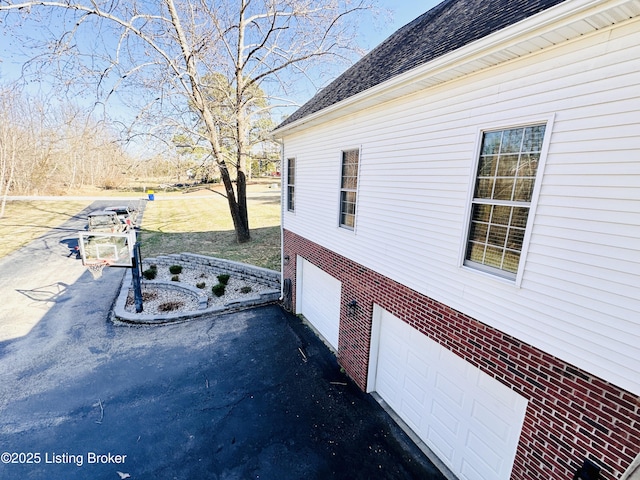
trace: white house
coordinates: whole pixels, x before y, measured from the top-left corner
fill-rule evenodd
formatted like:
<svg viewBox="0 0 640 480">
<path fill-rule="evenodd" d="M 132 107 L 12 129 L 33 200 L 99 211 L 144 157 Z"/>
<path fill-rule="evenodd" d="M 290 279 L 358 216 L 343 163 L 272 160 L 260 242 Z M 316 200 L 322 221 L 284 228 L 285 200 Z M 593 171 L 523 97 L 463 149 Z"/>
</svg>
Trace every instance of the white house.
<svg viewBox="0 0 640 480">
<path fill-rule="evenodd" d="M 640 451 L 640 0 L 447 0 L 396 32 L 281 124 L 274 133 L 283 143 L 283 207 L 284 277 L 292 283 L 292 304 L 334 349 L 342 366 L 363 390 L 377 393 L 454 475 L 461 479 L 567 479 L 575 478 L 632 479 Z"/>
</svg>

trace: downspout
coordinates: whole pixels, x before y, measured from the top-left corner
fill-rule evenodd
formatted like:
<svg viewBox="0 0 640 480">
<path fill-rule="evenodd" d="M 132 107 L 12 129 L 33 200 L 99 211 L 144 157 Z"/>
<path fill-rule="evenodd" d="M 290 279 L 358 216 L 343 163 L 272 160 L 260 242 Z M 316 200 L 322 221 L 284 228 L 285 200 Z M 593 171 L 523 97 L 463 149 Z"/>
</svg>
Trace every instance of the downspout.
<svg viewBox="0 0 640 480">
<path fill-rule="evenodd" d="M 281 161 L 280 174 L 281 192 L 280 227 L 281 239 L 280 243 L 281 257 L 280 274 L 281 272 L 280 291 L 280 295 L 279 300 L 281 303 L 284 299 L 284 190 L 284 176 L 283 167 L 285 163 L 284 160 L 284 143 L 275 138 L 272 139 L 281 147 Z"/>
</svg>

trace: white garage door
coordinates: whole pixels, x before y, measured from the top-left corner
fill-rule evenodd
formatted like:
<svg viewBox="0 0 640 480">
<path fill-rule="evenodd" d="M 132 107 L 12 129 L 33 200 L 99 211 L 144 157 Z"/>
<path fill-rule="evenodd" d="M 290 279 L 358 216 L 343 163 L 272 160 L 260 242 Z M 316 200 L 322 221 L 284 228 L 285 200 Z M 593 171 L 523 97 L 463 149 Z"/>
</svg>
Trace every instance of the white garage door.
<svg viewBox="0 0 640 480">
<path fill-rule="evenodd" d="M 383 309 L 376 307 L 374 314 L 375 336 L 372 340 L 370 375 L 370 390 L 375 390 L 447 466 L 455 474 L 462 480 L 509 479 L 524 418 L 527 400 L 519 395 Z"/>
<path fill-rule="evenodd" d="M 297 303 L 297 313 L 302 313 L 307 320 L 312 324 L 330 345 L 336 350 L 338 349 L 341 286 L 341 282 L 306 260 L 298 256 L 296 293 Z"/>
</svg>

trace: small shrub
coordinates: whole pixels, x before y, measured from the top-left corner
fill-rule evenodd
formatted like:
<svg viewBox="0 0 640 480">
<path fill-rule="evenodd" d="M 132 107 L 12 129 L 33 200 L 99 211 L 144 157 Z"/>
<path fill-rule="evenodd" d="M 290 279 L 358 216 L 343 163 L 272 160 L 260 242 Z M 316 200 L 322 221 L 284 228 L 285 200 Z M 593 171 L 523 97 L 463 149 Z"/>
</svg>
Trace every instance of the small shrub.
<svg viewBox="0 0 640 480">
<path fill-rule="evenodd" d="M 149 267 L 149 269 L 154 270 L 158 271 L 157 270 L 157 265 L 155 264 L 151 264 Z"/>
<path fill-rule="evenodd" d="M 206 285 L 206 283 L 204 282 L 198 282 L 197 284 L 196 282 L 196 287 L 200 289 L 204 289 Z"/>
<path fill-rule="evenodd" d="M 179 280 L 179 276 L 177 275 L 173 275 L 171 279 L 171 281 L 173 281 L 178 282 Z"/>
<path fill-rule="evenodd" d="M 220 283 L 215 285 L 212 288 L 212 292 L 215 296 L 220 297 L 224 295 L 226 286 L 224 284 Z"/>
<path fill-rule="evenodd" d="M 157 270 L 149 268 L 149 269 L 143 271 L 143 277 L 147 280 L 153 280 L 155 277 L 156 279 L 157 271 Z"/>
<path fill-rule="evenodd" d="M 182 271 L 182 266 L 180 265 L 173 265 L 169 267 L 169 269 L 170 273 L 176 275 L 181 273 Z"/>
<path fill-rule="evenodd" d="M 218 281 L 223 285 L 227 285 L 228 281 L 229 281 L 230 275 L 228 274 L 221 274 L 217 276 Z"/>
<path fill-rule="evenodd" d="M 252 290 L 253 289 L 249 286 L 244 286 L 240 288 L 240 292 L 244 294 L 247 294 L 251 292 Z"/>
</svg>

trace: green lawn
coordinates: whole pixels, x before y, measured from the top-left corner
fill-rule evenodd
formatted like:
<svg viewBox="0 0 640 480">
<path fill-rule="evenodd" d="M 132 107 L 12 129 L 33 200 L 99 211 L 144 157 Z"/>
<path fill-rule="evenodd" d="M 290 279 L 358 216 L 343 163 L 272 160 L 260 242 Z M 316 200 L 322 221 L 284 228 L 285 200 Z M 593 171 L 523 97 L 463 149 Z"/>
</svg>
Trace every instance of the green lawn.
<svg viewBox="0 0 640 480">
<path fill-rule="evenodd" d="M 156 200 L 147 202 L 143 218 L 140 238 L 142 258 L 146 258 L 164 254 L 188 252 L 238 261 L 276 270 L 280 270 L 280 202 L 279 191 L 270 189 L 267 185 L 249 186 L 250 197 L 248 201 L 249 217 L 252 241 L 246 244 L 237 244 L 226 198 L 213 193 L 202 198 L 202 192 L 181 196 L 156 194 Z"/>
<path fill-rule="evenodd" d="M 0 220 L 0 259 L 44 234 L 50 229 L 58 226 L 89 205 L 91 201 L 77 201 L 57 200 L 55 201 L 13 201 L 7 202 L 4 216 Z"/>
<path fill-rule="evenodd" d="M 280 203 L 279 190 L 270 188 L 271 183 L 249 185 L 249 217 L 252 241 L 246 244 L 237 244 L 226 198 L 205 189 L 191 194 L 155 192 L 156 200 L 147 202 L 140 235 L 142 258 L 164 254 L 188 252 L 218 257 L 238 261 L 276 270 L 280 270 Z M 0 259 L 64 222 L 89 205 L 91 201 L 74 201 L 61 199 L 53 201 L 8 201 L 4 217 L 0 219 Z M 108 192 L 117 198 L 119 192 Z"/>
</svg>

